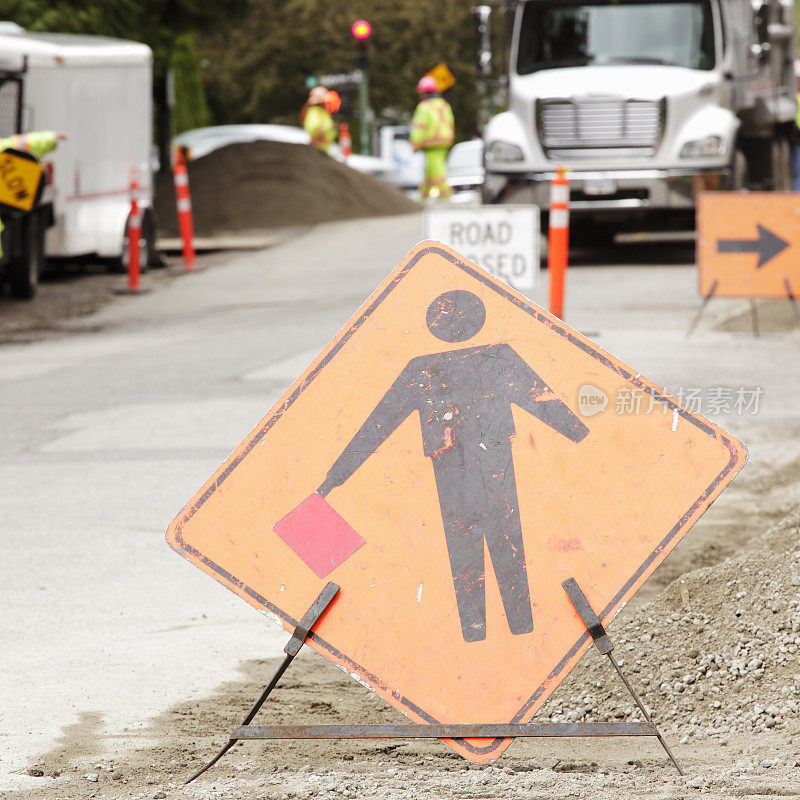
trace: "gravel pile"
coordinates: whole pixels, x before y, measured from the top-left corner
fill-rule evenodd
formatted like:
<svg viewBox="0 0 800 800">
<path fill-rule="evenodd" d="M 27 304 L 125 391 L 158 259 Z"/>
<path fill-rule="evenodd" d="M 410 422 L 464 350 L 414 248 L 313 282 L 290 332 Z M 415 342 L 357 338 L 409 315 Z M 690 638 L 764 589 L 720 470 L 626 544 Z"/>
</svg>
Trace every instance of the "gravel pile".
<svg viewBox="0 0 800 800">
<path fill-rule="evenodd" d="M 800 513 L 795 512 L 757 541 L 749 552 L 715 566 L 686 573 L 652 601 L 609 629 L 617 660 L 661 727 L 682 737 L 684 741 L 768 731 L 800 732 Z M 641 718 L 607 659 L 593 649 L 540 712 L 539 718 L 555 721 L 596 721 L 633 720 Z"/>
<path fill-rule="evenodd" d="M 267 141 L 227 145 L 187 164 L 195 234 L 201 236 L 219 235 L 270 228 L 315 224 L 327 221 L 419 212 L 420 206 L 386 183 L 350 168 L 310 146 Z M 154 202 L 158 231 L 163 236 L 178 236 L 178 224 L 172 175 L 167 173 L 157 176 Z"/>
</svg>

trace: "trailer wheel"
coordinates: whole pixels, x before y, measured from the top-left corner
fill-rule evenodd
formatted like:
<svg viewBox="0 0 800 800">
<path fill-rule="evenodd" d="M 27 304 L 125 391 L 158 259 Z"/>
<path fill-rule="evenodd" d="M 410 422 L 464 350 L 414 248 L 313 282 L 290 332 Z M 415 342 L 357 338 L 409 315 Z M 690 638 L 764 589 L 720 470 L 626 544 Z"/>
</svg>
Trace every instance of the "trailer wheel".
<svg viewBox="0 0 800 800">
<path fill-rule="evenodd" d="M 150 209 L 145 209 L 143 213 L 141 235 L 139 243 L 140 249 L 140 273 L 146 273 L 155 258 L 155 227 L 153 215 Z M 127 273 L 129 260 L 129 229 L 126 221 L 123 239 L 122 252 L 119 258 L 113 260 L 111 264 L 111 271 L 117 273 Z"/>
<path fill-rule="evenodd" d="M 24 216 L 16 222 L 14 233 L 19 235 L 19 240 L 13 247 L 12 259 L 9 268 L 9 276 L 12 296 L 18 299 L 31 299 L 35 296 L 38 286 L 39 278 L 44 269 L 44 242 L 45 228 L 41 214 L 35 211 Z"/>
</svg>

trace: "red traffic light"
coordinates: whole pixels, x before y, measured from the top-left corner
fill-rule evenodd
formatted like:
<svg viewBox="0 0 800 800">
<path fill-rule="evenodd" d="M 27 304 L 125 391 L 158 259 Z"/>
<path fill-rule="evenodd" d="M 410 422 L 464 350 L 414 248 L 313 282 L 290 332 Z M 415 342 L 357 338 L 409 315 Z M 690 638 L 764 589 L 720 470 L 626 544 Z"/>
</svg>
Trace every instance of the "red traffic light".
<svg viewBox="0 0 800 800">
<path fill-rule="evenodd" d="M 353 35 L 356 39 L 363 40 L 367 39 L 371 33 L 371 25 L 365 20 L 357 20 L 352 26 L 351 30 Z"/>
</svg>

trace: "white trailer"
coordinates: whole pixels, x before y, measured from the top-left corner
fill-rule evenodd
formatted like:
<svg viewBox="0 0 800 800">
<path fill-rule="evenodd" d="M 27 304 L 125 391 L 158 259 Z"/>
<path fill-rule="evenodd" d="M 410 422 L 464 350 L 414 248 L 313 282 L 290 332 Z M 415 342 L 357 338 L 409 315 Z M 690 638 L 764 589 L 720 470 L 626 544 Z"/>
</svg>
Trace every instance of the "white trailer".
<svg viewBox="0 0 800 800">
<path fill-rule="evenodd" d="M 43 162 L 48 182 L 34 221 L 16 232 L 24 241 L 11 242 L 5 257 L 7 271 L 21 268 L 9 261 L 27 259 L 28 297 L 33 295 L 42 263 L 35 240 L 36 231 L 45 231 L 44 256 L 77 260 L 98 257 L 121 269 L 127 264 L 127 222 L 131 205 L 131 179 L 138 179 L 140 207 L 145 208 L 142 230 L 142 263 L 145 267 L 152 253 L 155 230 L 152 212 L 153 180 L 150 166 L 152 143 L 152 51 L 144 44 L 96 36 L 28 33 L 14 23 L 0 22 L 0 137 L 40 130 L 55 130 L 69 135 Z M 26 296 L 18 280 L 11 285 L 19 296 Z M 14 238 L 13 225 L 8 238 Z"/>
<path fill-rule="evenodd" d="M 574 232 L 597 238 L 650 223 L 663 224 L 678 216 L 692 218 L 697 191 L 713 189 L 790 189 L 790 139 L 797 107 L 795 100 L 793 3 L 789 0 L 527 0 L 506 3 L 513 16 L 508 77 L 508 110 L 492 118 L 485 129 L 485 202 L 533 203 L 546 209 L 556 165 L 564 164 L 569 170 Z M 488 34 L 484 23 L 481 58 L 489 64 Z M 480 7 L 485 22 L 489 7 Z"/>
</svg>

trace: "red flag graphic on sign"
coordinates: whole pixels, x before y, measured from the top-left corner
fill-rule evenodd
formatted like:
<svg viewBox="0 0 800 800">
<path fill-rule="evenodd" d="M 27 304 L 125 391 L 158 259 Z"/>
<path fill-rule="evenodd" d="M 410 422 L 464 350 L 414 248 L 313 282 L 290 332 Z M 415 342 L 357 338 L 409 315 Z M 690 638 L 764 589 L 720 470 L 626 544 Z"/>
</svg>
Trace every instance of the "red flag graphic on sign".
<svg viewBox="0 0 800 800">
<path fill-rule="evenodd" d="M 273 530 L 306 565 L 320 578 L 325 577 L 365 544 L 365 540 L 353 529 L 323 497 L 314 492 L 273 526 Z"/>
</svg>

